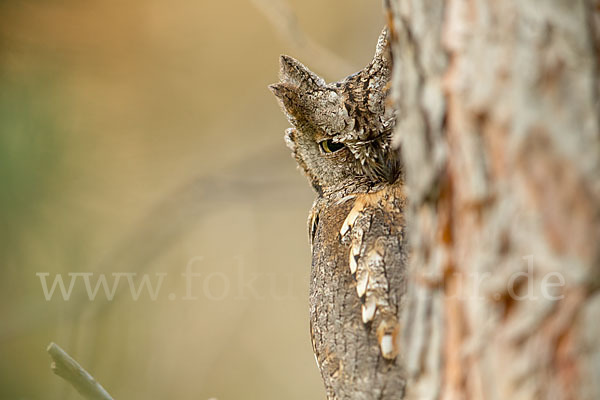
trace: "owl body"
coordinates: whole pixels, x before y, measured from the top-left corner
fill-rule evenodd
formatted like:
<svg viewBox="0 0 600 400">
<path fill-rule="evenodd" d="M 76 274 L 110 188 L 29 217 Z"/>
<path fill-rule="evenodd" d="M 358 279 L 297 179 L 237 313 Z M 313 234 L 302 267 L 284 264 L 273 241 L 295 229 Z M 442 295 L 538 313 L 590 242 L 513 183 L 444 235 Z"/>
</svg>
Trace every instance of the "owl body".
<svg viewBox="0 0 600 400">
<path fill-rule="evenodd" d="M 399 152 L 390 145 L 395 119 L 394 112 L 386 102 L 392 62 L 388 42 L 388 32 L 384 30 L 379 39 L 374 59 L 365 69 L 333 84 L 328 84 L 297 61 L 283 55 L 281 59 L 280 83 L 270 86 L 293 127 L 286 131 L 285 140 L 293 155 L 317 194 L 310 214 L 308 228 L 312 254 L 310 297 L 310 331 L 316 361 L 324 381 L 328 399 L 398 399 L 402 397 L 405 383 L 399 356 L 399 312 L 405 287 L 406 243 L 403 213 L 406 205 Z"/>
<path fill-rule="evenodd" d="M 310 329 L 315 358 L 325 383 L 328 399 L 400 399 L 405 388 L 395 342 L 398 334 L 397 316 L 405 286 L 403 268 L 394 268 L 406 264 L 406 252 L 402 250 L 405 200 L 401 185 L 389 185 L 375 192 L 355 195 L 346 199 L 318 197 L 313 207 L 309 224 L 312 246 L 312 261 L 310 291 Z M 375 269 L 379 260 L 380 271 L 372 271 L 372 281 L 361 297 L 357 291 L 361 272 L 365 274 L 370 273 L 369 268 Z M 380 308 L 373 316 L 365 315 L 366 303 L 372 300 L 381 302 Z M 380 341 L 385 334 L 390 334 L 391 341 L 388 358 L 383 356 Z M 341 236 L 340 231 L 353 211 L 357 213 L 352 227 Z M 363 266 L 357 266 L 354 274 L 350 267 L 349 257 L 356 257 Z M 375 293 L 378 289 L 386 293 Z"/>
</svg>

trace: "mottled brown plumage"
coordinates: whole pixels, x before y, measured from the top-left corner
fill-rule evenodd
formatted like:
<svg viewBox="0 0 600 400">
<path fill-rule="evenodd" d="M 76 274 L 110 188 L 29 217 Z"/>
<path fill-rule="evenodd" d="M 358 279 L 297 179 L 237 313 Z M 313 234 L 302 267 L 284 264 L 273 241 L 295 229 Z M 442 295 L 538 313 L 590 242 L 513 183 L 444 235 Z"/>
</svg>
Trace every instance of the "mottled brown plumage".
<svg viewBox="0 0 600 400">
<path fill-rule="evenodd" d="M 328 84 L 297 61 L 287 56 L 281 58 L 280 83 L 271 86 L 293 127 L 286 132 L 286 143 L 318 195 L 313 205 L 309 220 L 309 231 L 312 254 L 310 298 L 310 328 L 315 357 L 323 378 L 329 399 L 397 399 L 402 397 L 405 383 L 398 354 L 399 311 L 405 287 L 406 243 L 403 212 L 405 208 L 401 166 L 398 151 L 391 146 L 391 137 L 394 125 L 394 112 L 386 103 L 391 64 L 387 29 L 379 38 L 375 58 L 365 69 L 339 82 Z"/>
</svg>

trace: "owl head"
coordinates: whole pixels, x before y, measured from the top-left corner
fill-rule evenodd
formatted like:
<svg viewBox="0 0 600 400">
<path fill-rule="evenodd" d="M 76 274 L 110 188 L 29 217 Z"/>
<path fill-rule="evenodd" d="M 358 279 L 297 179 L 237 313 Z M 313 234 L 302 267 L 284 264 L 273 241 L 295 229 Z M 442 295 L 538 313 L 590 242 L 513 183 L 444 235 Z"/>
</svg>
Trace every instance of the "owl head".
<svg viewBox="0 0 600 400">
<path fill-rule="evenodd" d="M 391 72 L 391 57 L 388 38 L 388 30 L 384 29 L 379 38 L 375 56 L 366 68 L 338 82 L 329 84 L 296 60 L 288 56 L 280 56 L 280 82 L 270 86 L 293 127 L 286 131 L 285 140 L 297 161 L 318 193 L 323 194 L 360 183 L 364 187 L 386 182 L 392 183 L 400 177 L 401 169 L 398 151 L 391 146 L 391 139 L 395 122 L 395 116 L 392 107 L 386 104 Z"/>
</svg>

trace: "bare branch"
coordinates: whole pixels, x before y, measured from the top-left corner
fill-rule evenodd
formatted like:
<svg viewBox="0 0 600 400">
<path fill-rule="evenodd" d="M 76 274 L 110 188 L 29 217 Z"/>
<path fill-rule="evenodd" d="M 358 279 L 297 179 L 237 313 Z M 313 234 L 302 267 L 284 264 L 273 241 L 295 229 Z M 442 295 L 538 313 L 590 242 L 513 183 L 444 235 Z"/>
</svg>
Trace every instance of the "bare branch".
<svg viewBox="0 0 600 400">
<path fill-rule="evenodd" d="M 97 381 L 60 347 L 54 343 L 50 343 L 47 350 L 53 361 L 51 365 L 52 372 L 61 377 L 71 384 L 81 395 L 90 400 L 114 400 L 111 396 Z"/>
<path fill-rule="evenodd" d="M 295 14 L 285 0 L 251 0 L 255 6 L 269 21 L 281 36 L 295 47 L 302 55 L 306 62 L 314 66 L 318 70 L 324 74 L 336 79 L 346 75 L 359 69 L 345 60 L 319 44 L 303 32 L 300 28 Z"/>
</svg>

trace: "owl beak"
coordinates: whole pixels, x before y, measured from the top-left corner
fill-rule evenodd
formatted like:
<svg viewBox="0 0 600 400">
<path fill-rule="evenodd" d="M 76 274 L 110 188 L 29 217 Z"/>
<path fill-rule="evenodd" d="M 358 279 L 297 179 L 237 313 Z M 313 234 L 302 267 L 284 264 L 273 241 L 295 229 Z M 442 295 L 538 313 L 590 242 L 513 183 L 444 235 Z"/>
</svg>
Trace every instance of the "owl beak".
<svg viewBox="0 0 600 400">
<path fill-rule="evenodd" d="M 380 180 L 385 181 L 391 184 L 397 180 L 401 173 L 401 164 L 398 159 L 394 157 L 395 154 L 391 153 L 386 156 L 386 162 L 380 162 L 370 163 L 366 165 L 371 168 L 365 171 L 372 177 Z"/>
<path fill-rule="evenodd" d="M 385 165 L 383 171 L 383 176 L 388 183 L 394 183 L 398 178 L 401 173 L 401 167 L 400 162 L 396 159 L 390 159 Z"/>
</svg>

